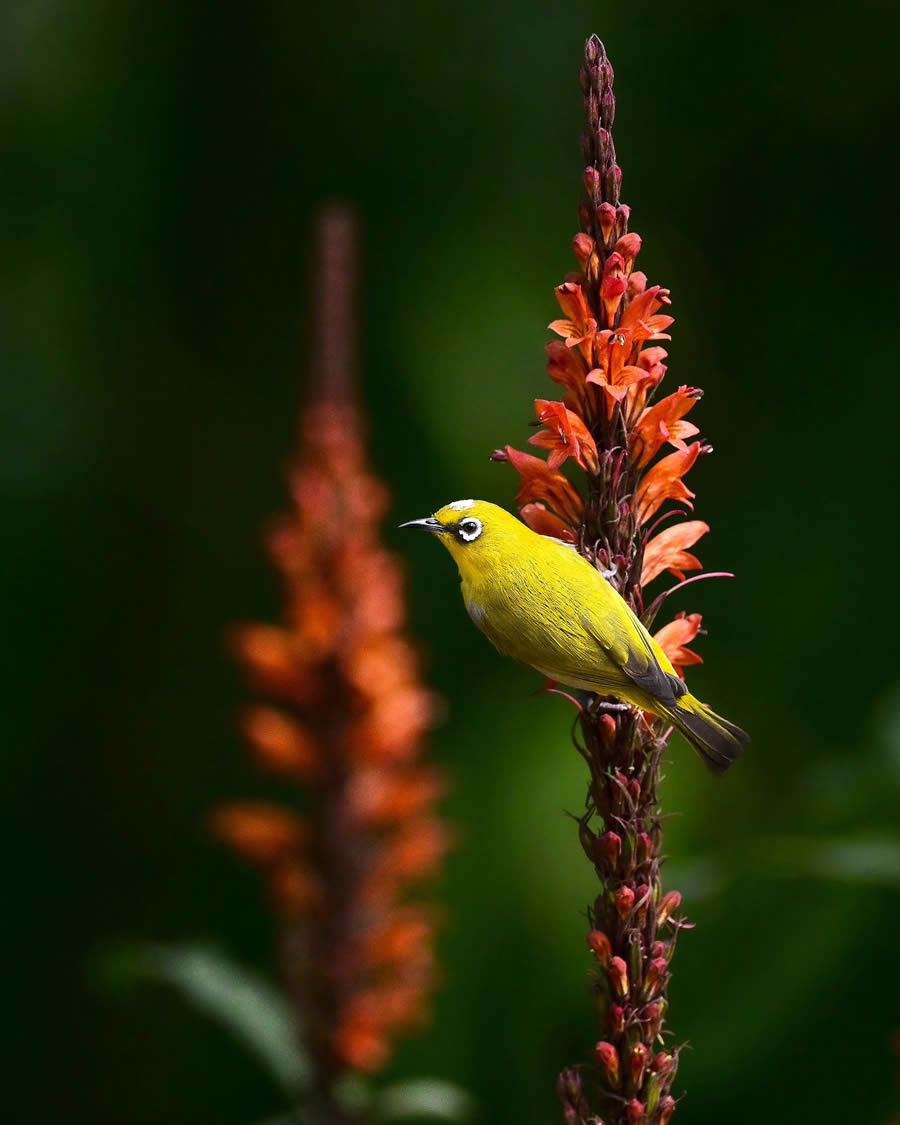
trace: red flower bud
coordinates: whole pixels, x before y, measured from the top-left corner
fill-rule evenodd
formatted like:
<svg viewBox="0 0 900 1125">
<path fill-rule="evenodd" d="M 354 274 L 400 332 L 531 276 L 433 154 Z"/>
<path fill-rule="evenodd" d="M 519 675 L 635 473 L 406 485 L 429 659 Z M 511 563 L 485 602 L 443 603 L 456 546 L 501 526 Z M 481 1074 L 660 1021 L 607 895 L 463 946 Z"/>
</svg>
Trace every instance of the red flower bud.
<svg viewBox="0 0 900 1125">
<path fill-rule="evenodd" d="M 617 731 L 617 726 L 614 718 L 608 714 L 603 714 L 596 723 L 596 728 L 598 731 L 603 745 L 607 747 L 611 746 L 615 738 Z"/>
<path fill-rule="evenodd" d="M 611 944 L 606 934 L 598 930 L 593 930 L 588 934 L 587 941 L 589 946 L 598 962 L 604 967 L 608 966 L 612 953 Z"/>
<path fill-rule="evenodd" d="M 627 205 L 620 205 L 616 211 L 616 229 L 619 236 L 623 235 L 627 227 L 630 216 L 630 207 Z M 621 170 L 619 170 L 619 176 L 621 180 Z"/>
<path fill-rule="evenodd" d="M 657 913 L 657 925 L 662 926 L 668 919 L 673 912 L 678 909 L 681 904 L 682 898 L 681 894 L 676 891 L 669 891 L 663 898 L 659 905 Z"/>
<path fill-rule="evenodd" d="M 655 1002 L 648 1005 L 643 1011 L 642 1018 L 646 1021 L 647 1035 L 651 1043 L 655 1040 L 659 1033 L 662 1020 L 663 1011 L 662 1006 L 659 1002 Z"/>
<path fill-rule="evenodd" d="M 590 166 L 585 168 L 583 175 L 585 189 L 589 197 L 594 198 L 596 194 L 600 192 L 601 182 L 600 174 L 596 168 Z"/>
<path fill-rule="evenodd" d="M 582 232 L 575 235 L 573 242 L 573 249 L 576 257 L 583 267 L 594 250 L 594 240 L 589 235 Z"/>
<path fill-rule="evenodd" d="M 557 1093 L 562 1101 L 576 1107 L 584 1099 L 583 1083 L 580 1073 L 574 1068 L 567 1068 L 561 1072 L 557 1084 Z"/>
<path fill-rule="evenodd" d="M 624 270 L 624 263 L 621 255 L 614 253 L 608 257 L 604 266 L 603 277 L 600 288 L 600 297 L 604 305 L 608 323 L 612 323 L 622 297 L 627 289 L 627 280 Z"/>
<path fill-rule="evenodd" d="M 616 218 L 615 208 L 610 203 L 603 203 L 597 210 L 596 214 L 597 222 L 603 235 L 605 241 L 609 242 L 611 236 L 614 230 Z"/>
<path fill-rule="evenodd" d="M 670 1096 L 666 1096 L 660 1100 L 660 1118 L 659 1116 L 660 1125 L 667 1125 L 674 1112 L 676 1105 L 675 1099 Z"/>
<path fill-rule="evenodd" d="M 654 941 L 650 948 L 650 955 L 651 959 L 661 958 L 666 956 L 667 950 L 665 943 L 661 941 Z"/>
<path fill-rule="evenodd" d="M 639 801 L 641 794 L 641 788 L 640 784 L 636 778 L 632 778 L 627 782 L 627 787 L 634 803 Z"/>
<path fill-rule="evenodd" d="M 625 1105 L 626 1113 L 626 1120 L 629 1125 L 642 1125 L 647 1119 L 645 1115 L 645 1106 L 637 1099 L 633 1099 Z"/>
<path fill-rule="evenodd" d="M 653 850 L 653 844 L 652 839 L 648 833 L 644 832 L 639 834 L 637 842 L 637 858 L 639 863 L 644 863 L 651 857 Z"/>
<path fill-rule="evenodd" d="M 637 909 L 642 912 L 646 910 L 650 900 L 650 887 L 646 884 L 641 884 L 636 888 L 635 895 Z"/>
<path fill-rule="evenodd" d="M 645 1120 L 645 1107 L 640 1101 L 635 1098 L 626 1103 L 626 1118 L 628 1125 L 641 1125 Z"/>
<path fill-rule="evenodd" d="M 660 1074 L 667 1074 L 672 1069 L 674 1062 L 674 1055 L 664 1052 L 659 1052 L 654 1056 L 652 1067 L 654 1071 Z"/>
<path fill-rule="evenodd" d="M 642 243 L 641 237 L 636 233 L 629 233 L 622 236 L 616 244 L 615 251 L 622 256 L 626 273 L 630 273 L 633 262 L 640 251 Z"/>
<path fill-rule="evenodd" d="M 610 1032 L 615 1035 L 619 1035 L 624 1032 L 625 1024 L 625 1009 L 619 1005 L 611 1005 L 608 1010 L 608 1020 L 610 1028 Z"/>
<path fill-rule="evenodd" d="M 629 1058 L 629 1067 L 632 1086 L 636 1090 L 640 1089 L 643 1082 L 644 1075 L 649 1058 L 649 1052 L 647 1048 L 644 1044 L 639 1042 L 632 1048 Z"/>
<path fill-rule="evenodd" d="M 655 958 L 650 963 L 645 974 L 644 989 L 646 995 L 652 995 L 661 980 L 667 971 L 668 963 L 664 958 Z"/>
<path fill-rule="evenodd" d="M 623 920 L 627 919 L 631 912 L 635 901 L 635 892 L 627 886 L 623 886 L 617 891 L 615 896 L 616 908 L 619 915 Z"/>
<path fill-rule="evenodd" d="M 610 983 L 616 995 L 622 998 L 627 998 L 629 991 L 628 973 L 625 961 L 619 957 L 612 957 L 607 968 Z"/>
<path fill-rule="evenodd" d="M 600 836 L 597 840 L 596 849 L 598 855 L 605 859 L 609 866 L 614 868 L 618 862 L 621 853 L 622 841 L 621 836 L 614 832 L 610 831 Z"/>
<path fill-rule="evenodd" d="M 607 171 L 604 177 L 604 186 L 606 194 L 612 198 L 618 199 L 621 191 L 622 175 L 622 170 L 617 164 Z"/>
<path fill-rule="evenodd" d="M 614 252 L 608 256 L 604 268 L 604 280 L 613 277 L 617 277 L 621 275 L 623 271 L 624 263 L 622 256 Z"/>
<path fill-rule="evenodd" d="M 646 274 L 641 271 L 633 271 L 629 277 L 627 294 L 629 301 L 641 294 L 646 290 L 648 280 Z"/>
<path fill-rule="evenodd" d="M 621 1084 L 621 1079 L 618 1053 L 613 1045 L 602 1040 L 595 1047 L 595 1059 L 602 1069 L 609 1084 L 614 1089 L 618 1089 Z"/>
</svg>

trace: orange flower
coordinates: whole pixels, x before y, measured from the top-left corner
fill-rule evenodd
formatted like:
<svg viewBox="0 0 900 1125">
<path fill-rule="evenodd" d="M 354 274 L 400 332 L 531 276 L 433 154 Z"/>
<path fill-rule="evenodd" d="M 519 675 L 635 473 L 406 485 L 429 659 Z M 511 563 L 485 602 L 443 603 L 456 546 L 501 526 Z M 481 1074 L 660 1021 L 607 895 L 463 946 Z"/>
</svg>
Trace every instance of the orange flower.
<svg viewBox="0 0 900 1125">
<path fill-rule="evenodd" d="M 709 525 L 702 521 L 696 520 L 679 523 L 661 532 L 652 538 L 645 546 L 640 585 L 645 586 L 660 574 L 667 570 L 681 580 L 685 578 L 684 571 L 701 569 L 701 562 L 686 550 L 709 531 Z"/>
<path fill-rule="evenodd" d="M 253 746 L 262 764 L 277 772 L 294 774 L 307 781 L 313 781 L 319 778 L 321 771 L 321 759 L 319 750 L 313 738 L 296 722 L 274 708 L 258 707 L 246 712 L 243 723 L 244 734 Z"/>
<path fill-rule="evenodd" d="M 690 411 L 702 395 L 700 388 L 682 386 L 674 393 L 661 400 L 653 406 L 644 410 L 631 434 L 630 452 L 638 467 L 646 466 L 666 441 L 682 450 L 687 448 L 684 438 L 695 436 L 699 431 L 696 426 L 683 420 L 684 415 Z"/>
<path fill-rule="evenodd" d="M 561 340 L 553 340 L 544 345 L 548 358 L 547 371 L 550 378 L 568 390 L 564 404 L 584 414 L 586 366 L 584 360 L 579 352 L 569 349 Z"/>
<path fill-rule="evenodd" d="M 619 325 L 621 332 L 630 331 L 635 342 L 654 340 L 671 339 L 664 331 L 673 323 L 674 318 L 667 315 L 654 315 L 659 308 L 670 303 L 669 291 L 658 285 L 655 285 L 636 296 L 626 307 Z"/>
<path fill-rule="evenodd" d="M 643 525 L 659 508 L 667 500 L 675 500 L 683 502 L 690 508 L 694 493 L 688 489 L 681 478 L 693 465 L 700 453 L 709 451 L 709 447 L 695 441 L 684 450 L 679 450 L 667 456 L 655 464 L 642 480 L 637 492 L 637 511 L 639 523 Z"/>
<path fill-rule="evenodd" d="M 614 252 L 607 257 L 603 267 L 603 275 L 600 287 L 600 299 L 605 309 L 607 323 L 613 323 L 621 301 L 627 289 L 627 279 L 624 260 L 621 254 Z"/>
<path fill-rule="evenodd" d="M 383 856 L 385 871 L 404 880 L 417 879 L 433 874 L 449 846 L 449 835 L 443 824 L 434 817 L 422 817 L 403 827 L 387 846 Z"/>
<path fill-rule="evenodd" d="M 370 641 L 362 640 L 346 656 L 342 662 L 342 667 L 349 682 L 362 694 L 377 699 L 415 679 L 416 669 L 415 655 L 411 646 L 399 636 L 390 634 L 373 637 Z"/>
<path fill-rule="evenodd" d="M 509 461 L 523 478 L 516 500 L 521 505 L 537 501 L 544 501 L 569 523 L 576 524 L 580 521 L 583 511 L 583 501 L 574 486 L 559 471 L 550 469 L 547 463 L 539 458 L 517 450 L 507 445 L 504 449 L 495 451 L 492 456 L 494 460 Z"/>
<path fill-rule="evenodd" d="M 358 1015 L 354 1012 L 344 1017 L 335 1035 L 334 1046 L 337 1055 L 347 1067 L 368 1073 L 373 1073 L 383 1068 L 390 1058 L 391 1051 L 379 1021 L 372 1017 Z"/>
<path fill-rule="evenodd" d="M 628 399 L 628 413 L 629 425 L 638 417 L 644 408 L 647 397 L 659 384 L 665 375 L 667 369 L 664 361 L 667 356 L 665 348 L 658 346 L 642 348 L 638 354 L 637 365 L 645 374 L 645 378 L 637 383 L 630 389 Z"/>
<path fill-rule="evenodd" d="M 398 912 L 382 929 L 366 938 L 364 955 L 371 964 L 378 966 L 393 963 L 403 964 L 415 960 L 420 951 L 426 949 L 432 932 L 430 920 L 424 912 L 415 908 L 408 908 Z"/>
<path fill-rule="evenodd" d="M 632 388 L 636 389 L 652 380 L 653 375 L 642 366 L 628 363 L 633 350 L 634 341 L 629 330 L 605 330 L 597 334 L 595 350 L 597 366 L 586 375 L 586 382 L 600 387 L 606 397 L 609 412 L 613 409 L 614 403 L 623 401 Z"/>
<path fill-rule="evenodd" d="M 381 696 L 346 732 L 344 746 L 346 754 L 355 762 L 379 762 L 384 764 L 411 760 L 418 752 L 421 737 L 431 721 L 434 710 L 433 696 L 412 683 L 397 688 Z"/>
<path fill-rule="evenodd" d="M 542 503 L 530 503 L 524 505 L 520 510 L 520 515 L 526 524 L 539 534 L 564 541 L 568 543 L 575 543 L 576 537 L 571 528 L 558 517 L 547 510 Z"/>
<path fill-rule="evenodd" d="M 571 456 L 586 472 L 595 473 L 598 467 L 597 449 L 594 441 L 581 418 L 562 403 L 539 399 L 535 403 L 538 419 L 546 428 L 529 439 L 530 444 L 543 447 L 550 451 L 547 463 L 550 469 L 556 470 Z"/>
<path fill-rule="evenodd" d="M 573 281 L 566 281 L 555 290 L 564 318 L 552 321 L 548 328 L 564 338 L 566 346 L 570 348 L 578 347 L 587 360 L 590 356 L 591 343 L 597 330 L 597 321 L 592 315 L 583 293 L 581 285 Z"/>
<path fill-rule="evenodd" d="M 322 694 L 322 685 L 314 667 L 300 659 L 293 635 L 287 630 L 272 626 L 255 625 L 241 627 L 233 631 L 231 641 L 234 652 L 247 666 L 251 673 L 254 685 L 261 690 L 273 693 L 297 703 L 315 704 Z"/>
<path fill-rule="evenodd" d="M 214 834 L 254 862 L 262 864 L 270 863 L 297 852 L 305 843 L 308 837 L 308 830 L 300 819 L 276 806 L 263 803 L 244 802 L 221 807 L 212 814 L 211 827 Z"/>
<path fill-rule="evenodd" d="M 382 768 L 358 769 L 348 783 L 348 802 L 358 820 L 371 826 L 384 826 L 395 823 L 400 823 L 425 811 L 444 790 L 442 778 L 434 770 L 412 769 L 387 771 Z"/>
<path fill-rule="evenodd" d="M 382 1017 L 387 1028 L 399 1030 L 421 1027 L 425 1022 L 427 1013 L 422 1000 L 422 990 L 417 981 L 407 986 L 396 984 L 383 990 L 380 999 Z"/>
<path fill-rule="evenodd" d="M 671 622 L 663 627 L 656 633 L 654 638 L 669 658 L 677 674 L 681 676 L 685 666 L 703 663 L 702 658 L 685 647 L 699 634 L 702 620 L 702 615 L 696 613 L 688 615 L 682 612 Z"/>
</svg>

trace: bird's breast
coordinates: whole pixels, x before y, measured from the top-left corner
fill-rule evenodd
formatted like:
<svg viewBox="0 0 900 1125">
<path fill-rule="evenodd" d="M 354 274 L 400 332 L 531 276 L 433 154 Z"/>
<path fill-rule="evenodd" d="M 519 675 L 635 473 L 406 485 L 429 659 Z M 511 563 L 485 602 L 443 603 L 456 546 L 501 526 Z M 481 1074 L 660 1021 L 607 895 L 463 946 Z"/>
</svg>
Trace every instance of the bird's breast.
<svg viewBox="0 0 900 1125">
<path fill-rule="evenodd" d="M 462 588 L 464 603 L 467 611 L 471 619 L 479 629 L 483 629 L 484 620 L 486 612 L 486 608 L 482 600 L 479 600 L 469 583 L 464 582 Z"/>
</svg>

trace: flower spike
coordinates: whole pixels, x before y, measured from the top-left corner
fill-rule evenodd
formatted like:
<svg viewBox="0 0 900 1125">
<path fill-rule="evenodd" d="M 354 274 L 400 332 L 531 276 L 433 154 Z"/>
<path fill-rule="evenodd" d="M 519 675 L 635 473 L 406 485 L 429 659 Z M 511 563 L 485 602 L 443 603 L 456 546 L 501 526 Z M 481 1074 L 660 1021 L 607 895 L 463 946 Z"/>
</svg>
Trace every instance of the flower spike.
<svg viewBox="0 0 900 1125">
<path fill-rule="evenodd" d="M 349 1071 L 372 1073 L 388 1063 L 396 1036 L 422 1026 L 434 980 L 434 911 L 410 898 L 411 887 L 434 874 L 449 844 L 448 833 L 433 808 L 444 787 L 441 776 L 421 761 L 423 738 L 434 714 L 434 700 L 420 681 L 418 656 L 405 637 L 401 571 L 379 542 L 378 523 L 388 500 L 385 490 L 367 469 L 360 421 L 353 401 L 350 290 L 354 233 L 349 214 L 330 210 L 323 219 L 318 351 L 314 364 L 319 386 L 301 421 L 303 446 L 290 474 L 291 512 L 272 532 L 268 547 L 284 584 L 284 626 L 251 625 L 235 631 L 232 644 L 254 688 L 269 700 L 246 711 L 242 727 L 259 766 L 309 791 L 309 814 L 303 819 L 275 805 L 243 801 L 220 807 L 210 818 L 212 833 L 260 870 L 278 922 L 283 975 L 296 1021 L 310 1055 L 315 1084 L 327 1103 L 335 1081 Z M 345 1116 L 333 1106 L 328 1119 Z"/>
<path fill-rule="evenodd" d="M 594 35 L 586 41 L 580 79 L 584 109 L 581 227 L 571 243 L 580 272 L 568 276 L 554 291 L 562 315 L 548 326 L 558 338 L 546 344 L 548 376 L 563 389 L 563 401 L 536 400 L 537 418 L 542 427 L 529 443 L 548 452 L 546 462 L 507 446 L 493 457 L 511 463 L 522 478 L 517 497 L 525 521 L 536 531 L 572 543 L 611 583 L 648 627 L 673 588 L 665 589 L 645 609 L 643 588 L 667 572 L 684 586 L 704 576 L 701 561 L 691 550 L 710 529 L 701 519 L 680 519 L 693 509 L 695 495 L 685 482 L 686 473 L 712 448 L 702 440 L 692 413 L 703 393 L 685 384 L 658 398 L 667 371 L 665 347 L 672 324 L 670 292 L 634 267 L 643 247 L 639 234 L 629 231 L 630 209 L 621 202 L 622 175 L 615 152 L 613 70 L 601 41 Z M 677 892 L 663 893 L 660 869 L 663 837 L 658 795 L 661 760 L 671 728 L 655 717 L 603 699 L 588 698 L 577 713 L 578 748 L 590 771 L 587 812 L 579 821 L 579 839 L 601 886 L 588 914 L 603 1038 L 594 1051 L 594 1083 L 579 1085 L 579 1098 L 596 1097 L 589 1116 L 580 1106 L 577 1121 L 602 1120 L 605 1125 L 665 1125 L 676 1109 L 670 1090 L 676 1067 L 655 1049 L 664 1030 L 670 961 L 682 922 L 673 916 L 682 902 Z M 701 634 L 701 615 L 683 613 L 657 631 L 655 638 L 679 677 L 702 658 L 688 646 Z M 572 1117 L 573 1098 L 566 1096 L 566 1121 Z M 681 520 L 657 530 L 673 516 Z"/>
</svg>

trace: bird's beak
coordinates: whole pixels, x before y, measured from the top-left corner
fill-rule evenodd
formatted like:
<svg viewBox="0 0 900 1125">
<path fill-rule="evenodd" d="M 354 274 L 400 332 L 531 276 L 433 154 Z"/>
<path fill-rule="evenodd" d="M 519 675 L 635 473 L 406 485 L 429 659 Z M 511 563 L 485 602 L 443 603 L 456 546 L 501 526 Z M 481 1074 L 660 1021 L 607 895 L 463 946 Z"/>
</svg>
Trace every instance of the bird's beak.
<svg viewBox="0 0 900 1125">
<path fill-rule="evenodd" d="M 440 533 L 444 531 L 444 527 L 438 520 L 433 517 L 412 520 L 399 525 L 400 528 L 416 528 L 433 533 Z"/>
</svg>

